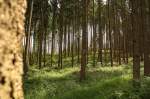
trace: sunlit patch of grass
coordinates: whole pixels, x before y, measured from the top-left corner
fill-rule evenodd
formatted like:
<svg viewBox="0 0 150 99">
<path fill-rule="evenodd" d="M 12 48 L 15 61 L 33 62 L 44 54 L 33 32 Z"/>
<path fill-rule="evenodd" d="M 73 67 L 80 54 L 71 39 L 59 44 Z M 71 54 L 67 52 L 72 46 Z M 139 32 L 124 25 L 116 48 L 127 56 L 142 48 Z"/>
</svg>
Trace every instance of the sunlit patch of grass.
<svg viewBox="0 0 150 99">
<path fill-rule="evenodd" d="M 71 67 L 69 68 L 68 68 L 57 70 L 50 70 L 49 68 L 45 68 L 41 70 L 33 68 L 29 71 L 29 77 L 27 78 L 40 78 L 44 77 L 53 78 L 59 78 L 64 77 L 76 71 L 79 71 L 79 68 L 77 67 L 72 67 L 74 68 Z"/>
</svg>

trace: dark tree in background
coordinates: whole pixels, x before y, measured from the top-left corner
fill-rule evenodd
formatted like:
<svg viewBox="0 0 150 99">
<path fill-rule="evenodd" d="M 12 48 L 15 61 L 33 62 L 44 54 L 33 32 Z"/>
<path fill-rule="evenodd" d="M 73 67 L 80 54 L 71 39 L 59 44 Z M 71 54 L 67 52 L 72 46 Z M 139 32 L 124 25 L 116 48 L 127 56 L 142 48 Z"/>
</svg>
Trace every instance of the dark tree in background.
<svg viewBox="0 0 150 99">
<path fill-rule="evenodd" d="M 80 75 L 80 79 L 81 81 L 85 79 L 85 72 L 87 61 L 87 42 L 86 44 L 87 40 L 87 14 L 88 0 L 82 0 L 82 12 L 83 10 L 82 15 L 82 45 L 81 60 L 81 66 Z"/>
</svg>

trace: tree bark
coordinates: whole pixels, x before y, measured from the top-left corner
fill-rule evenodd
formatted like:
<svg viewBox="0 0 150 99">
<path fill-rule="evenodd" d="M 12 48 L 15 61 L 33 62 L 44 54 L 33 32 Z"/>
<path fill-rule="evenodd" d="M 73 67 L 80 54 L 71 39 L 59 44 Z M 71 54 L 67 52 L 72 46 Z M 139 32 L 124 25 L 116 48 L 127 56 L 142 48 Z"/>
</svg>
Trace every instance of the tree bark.
<svg viewBox="0 0 150 99">
<path fill-rule="evenodd" d="M 34 2 L 35 1 L 31 0 L 31 3 L 29 17 L 29 22 L 28 26 L 29 24 L 28 29 L 26 36 L 26 42 L 24 56 L 24 72 L 26 76 L 27 71 L 28 73 L 29 59 L 29 54 L 30 42 L 31 28 L 31 24 L 32 18 L 33 6 Z"/>
<path fill-rule="evenodd" d="M 24 0 L 3 0 L 1 1 L 0 2 L 0 99 L 23 99 L 22 81 L 23 67 L 22 55 L 21 44 L 24 33 L 24 17 L 26 5 L 26 1 Z"/>
<path fill-rule="evenodd" d="M 142 15 L 147 17 L 143 17 L 144 23 L 144 29 L 142 30 L 146 30 L 143 32 L 145 33 L 144 36 L 144 41 L 145 39 L 144 45 L 145 43 L 144 48 L 144 75 L 146 76 L 150 76 L 150 46 L 149 48 L 150 40 L 150 1 L 148 0 L 147 0 L 148 2 L 149 12 L 146 11 L 146 9 L 147 8 L 143 9 L 144 15 Z M 143 8 L 144 6 L 147 7 L 146 4 L 145 0 L 142 2 L 144 3 Z"/>
<path fill-rule="evenodd" d="M 82 13 L 82 47 L 81 62 L 80 77 L 80 81 L 84 80 L 85 78 L 85 72 L 87 60 L 87 8 L 88 4 L 87 6 L 87 0 L 82 0 L 82 8 L 83 6 Z"/>
<path fill-rule="evenodd" d="M 132 6 L 132 26 L 133 40 L 133 80 L 138 81 L 140 80 L 140 53 L 139 38 L 140 40 L 139 36 L 140 32 L 139 34 L 139 27 L 140 29 L 139 24 L 139 6 L 140 8 L 139 4 L 139 0 L 134 1 L 136 0 L 131 0 Z"/>
</svg>

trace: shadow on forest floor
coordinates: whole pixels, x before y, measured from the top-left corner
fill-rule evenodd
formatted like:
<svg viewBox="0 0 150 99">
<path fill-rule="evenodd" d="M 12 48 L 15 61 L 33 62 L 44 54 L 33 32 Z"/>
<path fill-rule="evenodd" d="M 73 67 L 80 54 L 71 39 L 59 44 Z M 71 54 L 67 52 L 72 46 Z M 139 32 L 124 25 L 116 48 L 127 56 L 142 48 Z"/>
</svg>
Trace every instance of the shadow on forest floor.
<svg viewBox="0 0 150 99">
<path fill-rule="evenodd" d="M 131 67 L 123 66 L 120 66 L 116 67 L 95 67 L 97 68 L 89 67 L 87 69 L 86 76 L 86 80 L 82 82 L 79 82 L 79 67 L 67 68 L 60 70 L 50 70 L 47 68 L 40 70 L 33 68 L 30 70 L 28 79 L 25 79 L 24 83 L 25 99 L 139 99 L 138 94 L 131 92 L 133 91 L 131 77 L 132 77 L 131 72 Z"/>
</svg>

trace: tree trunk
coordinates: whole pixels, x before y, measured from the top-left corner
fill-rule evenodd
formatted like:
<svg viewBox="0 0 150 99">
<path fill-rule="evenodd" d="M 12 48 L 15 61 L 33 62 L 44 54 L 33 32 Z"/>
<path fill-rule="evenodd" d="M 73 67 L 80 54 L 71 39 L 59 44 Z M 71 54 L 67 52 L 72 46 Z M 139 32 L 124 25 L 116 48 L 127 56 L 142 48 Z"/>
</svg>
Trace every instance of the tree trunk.
<svg viewBox="0 0 150 99">
<path fill-rule="evenodd" d="M 26 1 L 24 0 L 3 0 L 1 1 L 0 2 L 0 99 L 23 99 L 22 81 L 23 67 L 22 55 L 21 44 L 24 31 L 24 16 L 26 4 Z"/>
<path fill-rule="evenodd" d="M 146 76 L 150 76 L 150 45 L 149 47 L 150 41 L 150 1 L 148 0 L 147 0 L 149 5 L 148 8 L 149 6 L 149 12 L 146 12 L 146 8 L 145 8 L 143 12 L 144 12 L 144 16 L 147 16 L 145 17 L 147 18 L 143 17 L 144 23 L 144 29 L 142 30 L 146 30 L 143 32 L 145 33 L 144 36 L 145 41 L 144 45 L 145 43 L 144 50 L 144 75 Z M 143 7 L 148 7 L 146 5 L 146 4 L 145 0 L 144 2 L 143 0 L 144 4 Z"/>
<path fill-rule="evenodd" d="M 29 54 L 30 42 L 31 28 L 31 24 L 32 18 L 33 6 L 34 2 L 35 1 L 31 0 L 31 3 L 29 17 L 29 22 L 28 26 L 29 24 L 28 29 L 26 36 L 26 42 L 24 56 L 24 72 L 26 76 L 27 71 L 28 73 L 29 59 Z"/>
<path fill-rule="evenodd" d="M 96 31 L 95 18 L 95 11 L 94 6 L 95 8 L 94 0 L 92 0 L 93 2 L 93 64 L 94 68 L 96 64 L 95 57 L 96 59 Z"/>
<path fill-rule="evenodd" d="M 53 57 L 54 51 L 55 39 L 55 35 L 56 31 L 55 33 L 56 21 L 56 16 L 57 4 L 57 0 L 55 0 L 53 6 L 53 11 L 52 24 L 52 40 L 51 44 L 52 42 L 51 46 L 52 44 L 51 49 L 51 67 L 53 64 Z"/>
<path fill-rule="evenodd" d="M 113 66 L 113 59 L 112 46 L 112 38 L 111 31 L 110 27 L 111 29 L 110 24 L 110 20 L 111 22 L 110 17 L 110 0 L 108 0 L 108 31 L 109 39 L 109 43 L 110 47 L 109 45 L 110 49 L 109 52 L 110 50 L 110 56 L 111 66 Z"/>
<path fill-rule="evenodd" d="M 139 0 L 134 1 L 136 0 L 131 0 L 132 6 L 132 26 L 133 40 L 133 80 L 137 81 L 140 80 L 140 53 L 139 38 L 140 40 L 139 36 L 140 32 L 139 34 L 139 27 L 140 29 L 139 24 L 139 10 L 137 8 L 141 7 L 139 5 Z"/>
<path fill-rule="evenodd" d="M 98 61 L 102 63 L 100 64 L 103 64 L 102 58 L 102 54 L 103 40 L 102 28 L 101 24 L 102 26 L 101 15 L 101 10 L 102 12 L 101 8 L 102 9 L 101 7 L 102 3 L 101 5 L 102 1 L 100 0 L 98 2 L 98 11 L 99 21 L 98 25 L 99 23 L 99 29 L 98 27 L 99 31 L 99 36 L 98 41 L 99 39 L 99 44 L 98 57 Z"/>
<path fill-rule="evenodd" d="M 85 78 L 85 71 L 87 60 L 87 9 L 88 5 L 87 4 L 87 0 L 82 0 L 82 8 L 83 6 L 82 13 L 82 47 L 81 62 L 80 77 L 80 81 L 84 80 Z"/>
</svg>

